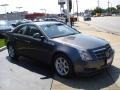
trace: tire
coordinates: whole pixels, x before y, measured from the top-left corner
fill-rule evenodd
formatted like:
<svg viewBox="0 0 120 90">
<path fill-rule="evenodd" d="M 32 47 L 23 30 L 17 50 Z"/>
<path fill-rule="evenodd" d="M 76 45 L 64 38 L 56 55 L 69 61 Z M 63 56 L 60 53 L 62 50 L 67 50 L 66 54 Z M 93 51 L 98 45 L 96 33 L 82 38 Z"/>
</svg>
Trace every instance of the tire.
<svg viewBox="0 0 120 90">
<path fill-rule="evenodd" d="M 13 45 L 9 44 L 7 47 L 8 49 L 8 53 L 10 58 L 15 61 L 18 60 L 19 56 L 17 54 Z"/>
<path fill-rule="evenodd" d="M 55 56 L 54 61 L 54 68 L 56 72 L 59 76 L 66 77 L 71 77 L 73 74 L 73 66 L 69 58 L 62 54 L 59 54 Z"/>
</svg>

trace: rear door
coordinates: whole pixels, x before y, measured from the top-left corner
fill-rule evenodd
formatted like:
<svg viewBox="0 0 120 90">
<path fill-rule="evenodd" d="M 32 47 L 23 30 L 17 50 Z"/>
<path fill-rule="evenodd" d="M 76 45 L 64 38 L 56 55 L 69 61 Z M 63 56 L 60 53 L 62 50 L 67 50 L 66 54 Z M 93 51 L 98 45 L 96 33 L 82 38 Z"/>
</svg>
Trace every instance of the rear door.
<svg viewBox="0 0 120 90">
<path fill-rule="evenodd" d="M 30 43 L 27 36 L 25 35 L 25 31 L 26 32 L 28 27 L 26 26 L 28 25 L 21 25 L 21 26 L 17 28 L 13 34 L 14 38 L 15 47 L 20 55 L 25 55 L 25 56 L 29 53 L 28 50 L 30 47 Z"/>
</svg>

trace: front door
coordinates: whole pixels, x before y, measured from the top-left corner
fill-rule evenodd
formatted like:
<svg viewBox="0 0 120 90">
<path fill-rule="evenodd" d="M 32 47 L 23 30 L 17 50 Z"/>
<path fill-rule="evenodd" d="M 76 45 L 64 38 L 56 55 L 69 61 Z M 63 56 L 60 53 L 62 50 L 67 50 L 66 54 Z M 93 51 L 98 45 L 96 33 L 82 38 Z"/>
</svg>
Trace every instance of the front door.
<svg viewBox="0 0 120 90">
<path fill-rule="evenodd" d="M 42 36 L 44 36 L 41 32 L 39 28 L 37 26 L 33 25 L 28 25 L 28 29 L 26 33 L 25 34 L 29 36 L 30 45 L 29 52 L 29 56 L 30 56 L 39 60 L 44 61 L 42 62 L 47 62 L 48 58 L 49 60 L 49 56 L 50 54 L 52 49 L 52 45 L 46 42 L 49 41 L 45 38 L 43 41 L 41 38 L 35 38 L 32 36 L 36 33 L 38 33 Z"/>
</svg>

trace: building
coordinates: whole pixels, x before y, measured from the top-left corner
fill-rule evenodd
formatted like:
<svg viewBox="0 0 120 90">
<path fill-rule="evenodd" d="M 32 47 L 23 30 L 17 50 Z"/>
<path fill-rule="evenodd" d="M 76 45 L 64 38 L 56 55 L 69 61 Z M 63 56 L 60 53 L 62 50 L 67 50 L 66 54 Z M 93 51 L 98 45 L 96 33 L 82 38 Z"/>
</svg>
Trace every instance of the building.
<svg viewBox="0 0 120 90">
<path fill-rule="evenodd" d="M 43 17 L 44 19 L 46 15 L 43 13 L 29 13 L 31 14 L 26 14 L 25 17 L 25 19 L 33 20 L 36 19 L 40 19 L 41 18 L 42 19 Z"/>
<path fill-rule="evenodd" d="M 45 14 L 43 13 L 29 13 L 25 11 L 23 12 L 13 12 L 5 14 L 0 14 L 0 20 L 17 20 L 28 19 L 33 20 L 37 18 L 41 18 L 45 17 Z"/>
<path fill-rule="evenodd" d="M 0 14 L 0 20 L 18 20 L 25 19 L 25 15 L 28 13 L 25 11 L 23 12 L 13 12 L 5 14 Z"/>
</svg>

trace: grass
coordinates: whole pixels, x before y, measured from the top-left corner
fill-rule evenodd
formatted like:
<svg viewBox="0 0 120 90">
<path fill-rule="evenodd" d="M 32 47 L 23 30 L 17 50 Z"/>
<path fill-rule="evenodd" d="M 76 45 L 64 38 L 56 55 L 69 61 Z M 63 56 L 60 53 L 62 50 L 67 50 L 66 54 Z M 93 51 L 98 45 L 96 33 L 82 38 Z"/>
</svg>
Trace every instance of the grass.
<svg viewBox="0 0 120 90">
<path fill-rule="evenodd" d="M 5 43 L 4 39 L 0 39 L 0 48 L 4 46 L 5 46 Z"/>
</svg>

